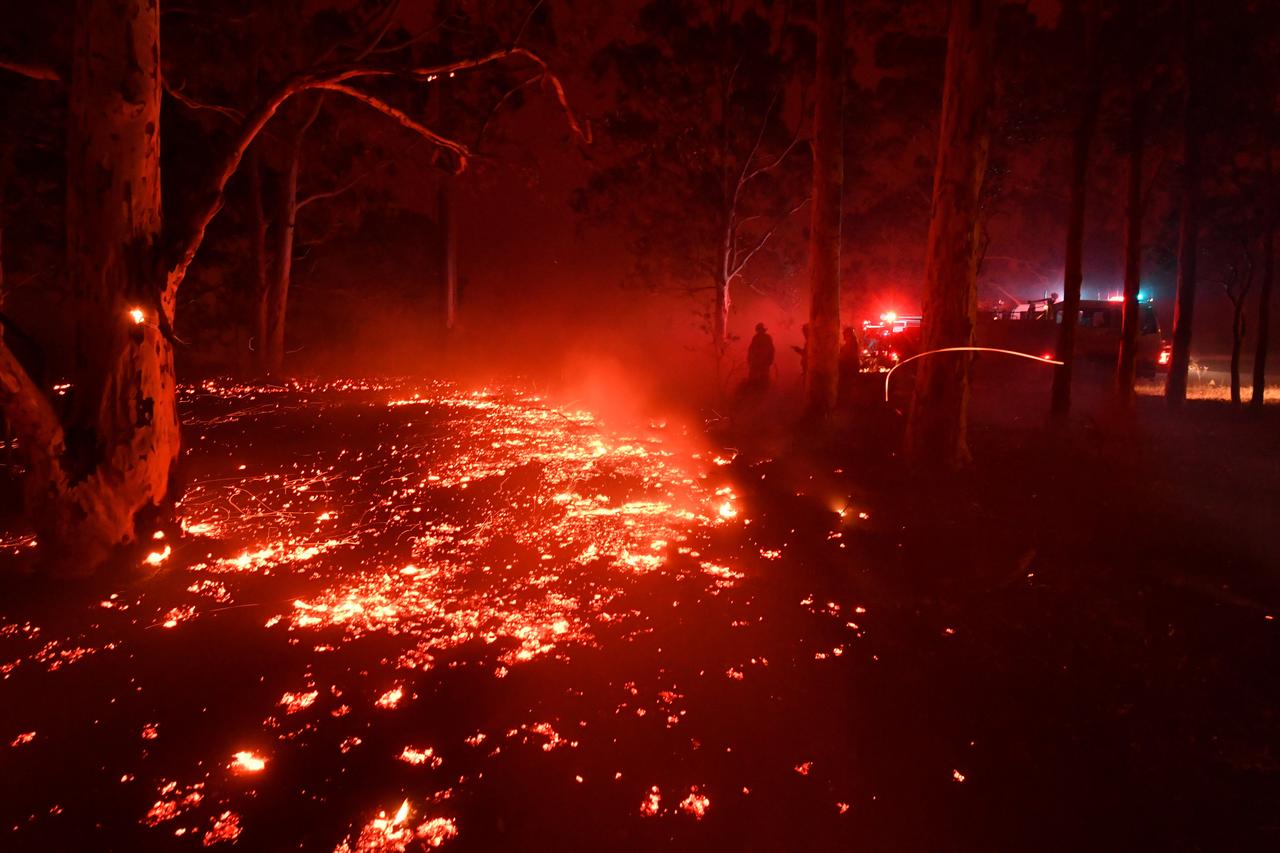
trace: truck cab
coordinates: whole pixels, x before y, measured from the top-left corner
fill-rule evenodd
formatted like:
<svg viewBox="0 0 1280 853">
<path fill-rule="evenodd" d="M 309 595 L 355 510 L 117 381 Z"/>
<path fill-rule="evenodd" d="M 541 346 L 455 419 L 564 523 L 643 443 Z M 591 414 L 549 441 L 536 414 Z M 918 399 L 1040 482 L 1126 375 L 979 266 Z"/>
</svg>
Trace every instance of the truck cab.
<svg viewBox="0 0 1280 853">
<path fill-rule="evenodd" d="M 1008 348 L 1048 357 L 1056 350 L 1058 327 L 1063 321 L 1063 302 L 1050 299 L 1037 299 L 1019 303 L 1010 309 L 986 311 L 980 314 L 977 337 L 980 345 Z M 1120 345 L 1124 304 L 1121 297 L 1104 300 L 1081 300 L 1078 314 L 1075 353 L 1078 362 L 1111 365 L 1116 361 Z M 1162 336 L 1153 299 L 1139 301 L 1139 315 L 1137 371 L 1139 375 L 1151 377 L 1169 366 L 1169 346 Z"/>
</svg>

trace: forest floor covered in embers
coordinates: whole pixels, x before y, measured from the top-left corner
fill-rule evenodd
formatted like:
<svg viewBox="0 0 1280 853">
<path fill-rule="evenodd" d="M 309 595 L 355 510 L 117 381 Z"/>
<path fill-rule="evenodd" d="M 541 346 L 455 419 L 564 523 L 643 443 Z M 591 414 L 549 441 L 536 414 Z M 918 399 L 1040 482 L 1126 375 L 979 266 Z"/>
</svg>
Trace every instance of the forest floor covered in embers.
<svg viewBox="0 0 1280 853">
<path fill-rule="evenodd" d="M 0 602 L 0 848 L 7 850 L 345 849 L 558 850 L 574 849 L 879 850 L 1273 849 L 1280 840 L 1280 594 L 1273 524 L 1280 497 L 1272 412 L 1259 424 L 1200 407 L 1182 424 L 1144 400 L 1134 427 L 1083 419 L 1061 436 L 1022 420 L 980 417 L 975 433 L 977 479 L 924 490 L 888 452 L 898 423 L 884 412 L 829 436 L 732 437 L 733 452 L 672 421 L 611 422 L 511 387 L 479 392 L 442 383 L 367 383 L 260 388 L 210 385 L 186 393 L 187 484 L 177 527 L 140 554 L 132 571 L 80 584 L 7 577 Z M 15 569 L 30 549 L 11 539 Z"/>
</svg>

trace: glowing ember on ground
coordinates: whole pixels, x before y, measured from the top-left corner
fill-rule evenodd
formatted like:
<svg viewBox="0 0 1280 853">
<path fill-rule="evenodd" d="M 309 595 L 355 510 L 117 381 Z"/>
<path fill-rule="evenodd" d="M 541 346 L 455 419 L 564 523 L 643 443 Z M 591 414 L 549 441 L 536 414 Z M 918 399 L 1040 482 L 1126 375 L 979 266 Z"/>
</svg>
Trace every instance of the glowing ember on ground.
<svg viewBox="0 0 1280 853">
<path fill-rule="evenodd" d="M 656 617 L 635 596 L 642 585 L 681 583 L 681 603 L 728 590 L 746 578 L 734 552 L 700 554 L 715 531 L 730 532 L 740 511 L 733 490 L 708 482 L 720 461 L 681 448 L 679 430 L 626 432 L 607 427 L 589 413 L 513 390 L 468 393 L 446 383 L 414 386 L 355 382 L 261 387 L 209 383 L 183 392 L 189 443 L 200 462 L 178 505 L 182 538 L 155 539 L 145 563 L 158 568 L 145 586 L 94 598 L 86 628 L 56 636 L 31 623 L 0 624 L 4 678 L 29 663 L 48 673 L 123 645 L 125 653 L 108 658 L 110 693 L 92 698 L 115 710 L 140 701 L 146 710 L 128 721 L 137 757 L 109 766 L 110 785 L 149 779 L 146 761 L 185 762 L 190 785 L 162 781 L 156 801 L 129 818 L 188 844 L 248 843 L 260 818 L 249 800 L 285 783 L 288 773 L 264 773 L 270 754 L 291 766 L 324 766 L 326 776 L 307 783 L 308 801 L 331 802 L 336 786 L 362 785 L 390 767 L 451 768 L 428 744 L 440 737 L 439 686 L 456 673 L 484 679 L 506 696 L 523 668 L 559 666 L 588 650 L 593 655 L 653 631 Z M 468 746 L 456 760 L 457 787 L 466 788 L 490 766 L 522 752 L 551 763 L 570 750 L 602 749 L 587 718 L 515 705 L 484 732 L 452 734 Z M 341 850 L 401 850 L 440 846 L 459 832 L 451 818 L 415 816 L 408 799 L 388 814 L 355 818 Z M 648 704 L 635 699 L 626 714 L 635 723 L 704 736 L 682 706 L 686 688 L 667 679 Z M 188 719 L 206 714 L 234 744 L 259 743 L 264 726 L 276 740 L 269 748 L 212 754 L 188 733 Z M 667 812 L 702 817 L 710 800 L 696 789 L 668 805 Z M 578 767 L 563 777 L 588 788 L 618 780 Z M 641 813 L 657 815 L 663 802 L 656 786 L 645 797 Z M 404 727 L 405 738 L 388 749 L 382 726 Z M 155 672 L 169 672 L 183 689 L 156 688 Z M 286 452 L 274 440 L 258 443 L 287 425 L 291 439 Z M 446 789 L 421 802 L 426 814 L 453 794 Z M 343 838 L 336 833 L 319 841 L 328 850 Z M 15 737 L 12 746 L 31 742 L 34 732 Z M 156 717 L 167 721 L 162 742 Z"/>
<path fill-rule="evenodd" d="M 154 826 L 174 819 L 184 812 L 199 805 L 203 799 L 203 783 L 195 783 L 185 787 L 174 781 L 169 781 L 159 788 L 159 798 L 143 818 L 143 825 Z"/>
<path fill-rule="evenodd" d="M 311 706 L 318 697 L 319 693 L 315 690 L 303 693 L 297 693 L 287 692 L 283 694 L 277 704 L 284 709 L 287 714 L 292 714 L 303 710 Z"/>
<path fill-rule="evenodd" d="M 686 813 L 693 815 L 696 819 L 701 820 L 705 815 L 710 806 L 710 799 L 706 795 L 698 793 L 698 788 L 695 786 L 684 800 L 680 804 L 680 809 Z"/>
<path fill-rule="evenodd" d="M 163 623 L 161 623 L 164 628 L 172 628 L 177 626 L 180 622 L 188 620 L 194 617 L 196 609 L 192 606 L 186 606 L 172 609 L 165 614 Z"/>
<path fill-rule="evenodd" d="M 429 763 L 433 769 L 441 766 L 443 761 L 440 757 L 435 756 L 432 748 L 418 749 L 411 747 L 405 747 L 397 758 L 404 762 L 413 765 L 421 765 Z"/>
<path fill-rule="evenodd" d="M 642 816 L 651 817 L 655 816 L 659 813 L 661 802 L 661 795 L 658 786 L 653 786 L 642 801 L 640 805 L 640 812 Z"/>
<path fill-rule="evenodd" d="M 390 818 L 385 811 L 380 811 L 377 816 L 363 827 L 354 841 L 345 841 L 335 848 L 335 853 L 401 853 L 410 849 L 410 845 L 436 848 L 458 835 L 456 824 L 449 818 L 433 818 L 413 827 L 410 822 L 411 810 L 407 798 Z"/>
<path fill-rule="evenodd" d="M 239 815 L 230 811 L 223 811 L 215 820 L 212 826 L 203 836 L 202 845 L 207 847 L 222 842 L 236 842 L 241 832 L 241 828 L 239 824 Z"/>
<path fill-rule="evenodd" d="M 375 703 L 378 707 L 388 709 L 393 709 L 397 707 L 401 700 L 404 694 L 402 686 L 398 686 L 385 692 L 377 699 Z"/>
</svg>

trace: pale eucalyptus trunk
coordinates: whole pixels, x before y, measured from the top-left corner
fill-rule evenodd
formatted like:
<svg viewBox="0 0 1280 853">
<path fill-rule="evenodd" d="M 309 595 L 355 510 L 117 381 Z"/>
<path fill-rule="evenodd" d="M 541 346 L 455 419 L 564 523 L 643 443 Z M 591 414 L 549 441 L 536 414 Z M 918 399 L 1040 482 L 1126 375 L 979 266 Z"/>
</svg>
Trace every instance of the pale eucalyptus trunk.
<svg viewBox="0 0 1280 853">
<path fill-rule="evenodd" d="M 949 347 L 972 346 L 976 314 L 976 277 L 980 247 L 980 199 L 988 161 L 990 112 L 994 91 L 997 0 L 952 0 L 941 124 L 926 256 L 923 304 L 922 352 Z M 958 470 L 968 464 L 967 409 L 971 357 L 966 353 L 942 353 L 920 359 L 906 435 L 907 458 L 918 469 Z"/>
</svg>

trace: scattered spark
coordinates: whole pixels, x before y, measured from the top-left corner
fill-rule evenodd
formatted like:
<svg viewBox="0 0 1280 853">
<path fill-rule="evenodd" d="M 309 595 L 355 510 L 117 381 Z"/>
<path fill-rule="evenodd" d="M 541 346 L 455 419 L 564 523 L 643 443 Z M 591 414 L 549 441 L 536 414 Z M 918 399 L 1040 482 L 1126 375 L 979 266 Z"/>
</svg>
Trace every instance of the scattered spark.
<svg viewBox="0 0 1280 853">
<path fill-rule="evenodd" d="M 311 706 L 319 696 L 318 691 L 312 691 L 300 693 L 285 692 L 276 704 L 285 709 L 286 714 L 293 714 L 303 710 Z"/>
<path fill-rule="evenodd" d="M 214 821 L 212 826 L 203 836 L 202 845 L 208 847 L 221 842 L 236 842 L 241 832 L 239 815 L 231 811 L 223 811 Z"/>
<path fill-rule="evenodd" d="M 694 816 L 697 820 L 701 820 L 705 815 L 710 806 L 710 799 L 705 795 L 698 792 L 697 786 L 694 786 L 686 798 L 680 804 L 680 809 L 686 813 Z"/>
<path fill-rule="evenodd" d="M 374 707 L 399 709 L 417 685 L 411 680 L 435 666 L 473 665 L 448 651 L 491 647 L 482 671 L 499 677 L 539 658 L 566 659 L 575 649 L 599 646 L 598 631 L 644 631 L 643 616 L 626 598 L 637 578 L 657 572 L 698 580 L 698 589 L 722 589 L 742 580 L 745 572 L 732 556 L 701 562 L 702 536 L 741 513 L 732 489 L 707 486 L 707 463 L 675 449 L 679 431 L 618 433 L 583 411 L 551 405 L 529 394 L 507 390 L 467 393 L 443 382 L 418 387 L 410 405 L 402 385 L 345 381 L 264 387 L 208 382 L 180 390 L 193 445 L 226 451 L 220 464 L 195 477 L 178 503 L 182 548 L 156 536 L 143 564 L 169 567 L 179 599 L 166 601 L 159 590 L 113 596 L 94 607 L 95 633 L 37 639 L 39 628 L 22 629 L 32 646 L 20 660 L 0 665 L 0 676 L 26 660 L 52 670 L 115 647 L 120 625 L 173 628 L 199 615 L 203 624 L 233 620 L 303 653 L 347 656 L 334 668 L 307 668 L 303 679 L 272 685 L 264 678 L 267 724 L 283 742 L 350 713 L 369 682 L 313 688 L 316 671 L 380 676 L 351 666 L 353 642 L 373 637 L 390 647 Z M 263 464 L 238 433 L 219 428 L 273 418 L 285 412 L 353 404 L 343 394 L 367 394 L 380 413 L 419 418 L 425 408 L 448 424 L 449 451 L 408 422 L 389 422 L 368 447 L 360 433 L 341 436 L 348 446 L 297 452 L 284 465 Z M 167 781 L 143 822 L 154 827 L 209 799 L 202 821 L 174 829 L 207 845 L 239 840 L 243 819 L 221 793 Z M 440 845 L 458 834 L 451 818 L 414 819 L 407 799 L 390 817 L 380 812 L 339 850 L 401 850 Z M 521 725 L 520 742 L 547 752 L 578 745 L 564 721 Z M 235 752 L 227 768 L 237 775 L 262 773 L 269 753 Z M 396 758 L 410 765 L 439 767 L 441 759 L 430 747 L 404 746 Z M 671 726 L 683 719 L 676 690 L 660 692 L 656 716 Z M 673 809 L 701 818 L 710 800 L 695 788 Z M 475 515 L 448 516 L 446 495 L 479 501 Z M 360 736 L 337 734 L 323 748 L 346 753 L 363 743 Z M 662 799 L 655 785 L 642 807 L 657 815 Z M 328 713 L 312 713 L 323 691 L 336 698 Z M 503 488 L 512 476 L 532 476 L 531 485 Z M 496 749 L 477 731 L 465 744 Z M 146 723 L 143 739 L 158 737 L 158 724 Z M 27 548 L 35 539 L 0 543 L 2 547 Z M 709 461 L 724 466 L 733 460 L 726 453 Z M 17 736 L 10 746 L 29 742 L 33 732 Z M 218 766 L 217 753 L 196 765 Z M 730 668 L 725 675 L 742 680 L 742 670 Z M 274 591 L 287 581 L 291 598 Z M 263 579 L 279 585 L 263 594 Z"/>
<path fill-rule="evenodd" d="M 433 769 L 441 766 L 444 760 L 438 756 L 435 756 L 432 748 L 418 749 L 406 746 L 402 751 L 398 757 L 399 760 L 412 765 L 419 765 L 428 764 Z"/>
<path fill-rule="evenodd" d="M 408 798 L 402 803 L 394 815 L 389 817 L 385 811 L 381 811 L 361 829 L 354 841 L 345 841 L 335 849 L 335 853 L 404 853 L 415 841 L 433 848 L 437 848 L 457 836 L 458 830 L 453 820 L 441 817 L 428 820 L 415 827 L 411 826 L 409 820 L 411 813 Z"/>
<path fill-rule="evenodd" d="M 181 622 L 188 620 L 194 617 L 196 611 L 194 606 L 175 607 L 165 614 L 162 626 L 167 629 L 175 627 Z"/>
<path fill-rule="evenodd" d="M 159 798 L 152 806 L 142 820 L 144 825 L 153 827 L 176 818 L 185 811 L 198 805 L 203 799 L 203 783 L 194 783 L 188 786 L 182 786 L 174 780 L 163 784 L 158 791 Z"/>
<path fill-rule="evenodd" d="M 954 781 L 958 783 L 962 783 L 966 781 L 966 776 L 957 769 L 953 769 L 952 773 L 952 777 Z"/>
<path fill-rule="evenodd" d="M 655 816 L 659 813 L 661 802 L 661 795 L 658 786 L 652 786 L 650 790 L 640 804 L 640 815 L 647 817 L 651 817 Z"/>
</svg>

